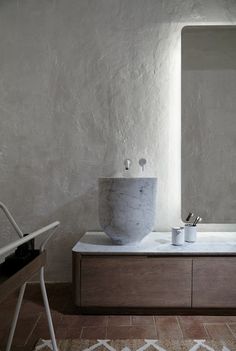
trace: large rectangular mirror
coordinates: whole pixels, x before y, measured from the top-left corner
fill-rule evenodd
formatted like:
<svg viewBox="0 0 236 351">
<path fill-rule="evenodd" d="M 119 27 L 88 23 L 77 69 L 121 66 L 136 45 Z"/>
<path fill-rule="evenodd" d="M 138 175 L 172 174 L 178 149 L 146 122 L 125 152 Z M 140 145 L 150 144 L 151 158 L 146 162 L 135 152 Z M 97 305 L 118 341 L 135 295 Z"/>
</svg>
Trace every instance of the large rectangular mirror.
<svg viewBox="0 0 236 351">
<path fill-rule="evenodd" d="M 182 220 L 190 210 L 202 217 L 204 223 L 236 223 L 236 26 L 187 26 L 182 29 L 182 116 L 181 127 L 182 133 L 181 138 L 182 142 L 181 151 L 181 166 Z"/>
</svg>

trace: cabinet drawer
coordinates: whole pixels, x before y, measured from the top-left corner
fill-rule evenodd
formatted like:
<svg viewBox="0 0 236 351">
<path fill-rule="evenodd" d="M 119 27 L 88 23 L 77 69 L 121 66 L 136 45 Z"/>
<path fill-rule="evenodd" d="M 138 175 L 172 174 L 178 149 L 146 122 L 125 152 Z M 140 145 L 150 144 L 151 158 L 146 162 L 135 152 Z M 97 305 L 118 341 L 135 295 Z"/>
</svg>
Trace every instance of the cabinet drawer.
<svg viewBox="0 0 236 351">
<path fill-rule="evenodd" d="M 83 256 L 81 262 L 81 306 L 84 307 L 180 307 L 191 307 L 191 284 L 192 262 L 192 258 L 164 258 L 141 256 Z"/>
<path fill-rule="evenodd" d="M 199 258 L 193 259 L 193 300 L 192 305 L 195 307 L 223 308 L 236 307 L 236 257 L 224 257 L 212 258 Z"/>
</svg>

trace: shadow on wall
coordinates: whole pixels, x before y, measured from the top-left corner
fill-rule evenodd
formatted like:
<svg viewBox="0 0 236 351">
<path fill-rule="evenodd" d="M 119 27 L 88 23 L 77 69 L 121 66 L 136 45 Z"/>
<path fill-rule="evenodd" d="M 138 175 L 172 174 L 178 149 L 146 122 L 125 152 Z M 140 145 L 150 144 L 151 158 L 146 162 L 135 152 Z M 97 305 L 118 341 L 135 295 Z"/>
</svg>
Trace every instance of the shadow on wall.
<svg viewBox="0 0 236 351">
<path fill-rule="evenodd" d="M 73 200 L 60 207 L 54 212 L 53 212 L 46 218 L 41 221 L 38 226 L 43 226 L 55 220 L 59 220 L 61 224 L 57 231 L 57 233 L 49 244 L 47 250 L 48 254 L 47 259 L 46 280 L 51 281 L 71 281 L 71 267 L 72 255 L 71 251 L 76 242 L 79 240 L 86 231 L 96 230 L 100 227 L 97 221 L 98 215 L 97 216 L 98 210 L 98 188 L 95 186 L 89 188 L 86 192 L 79 196 L 74 198 Z M 36 281 L 37 277 L 35 277 Z"/>
</svg>

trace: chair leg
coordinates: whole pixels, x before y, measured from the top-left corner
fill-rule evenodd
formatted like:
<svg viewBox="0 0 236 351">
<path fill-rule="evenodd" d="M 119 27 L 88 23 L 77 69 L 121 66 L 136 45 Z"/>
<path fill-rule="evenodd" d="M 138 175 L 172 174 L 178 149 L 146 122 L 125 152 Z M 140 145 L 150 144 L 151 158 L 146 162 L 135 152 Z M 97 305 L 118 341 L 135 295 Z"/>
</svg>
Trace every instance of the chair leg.
<svg viewBox="0 0 236 351">
<path fill-rule="evenodd" d="M 14 335 L 17 323 L 20 310 L 22 303 L 23 298 L 26 286 L 26 283 L 25 283 L 21 286 L 20 290 L 16 306 L 13 318 L 11 325 L 10 332 L 8 338 L 6 349 L 6 351 L 10 351 Z"/>
<path fill-rule="evenodd" d="M 44 278 L 44 267 L 41 267 L 40 272 L 40 280 L 41 290 L 44 302 L 46 313 L 48 324 L 50 335 L 52 343 L 53 351 L 58 351 L 55 335 L 52 319 L 49 305 L 47 296 Z"/>
</svg>

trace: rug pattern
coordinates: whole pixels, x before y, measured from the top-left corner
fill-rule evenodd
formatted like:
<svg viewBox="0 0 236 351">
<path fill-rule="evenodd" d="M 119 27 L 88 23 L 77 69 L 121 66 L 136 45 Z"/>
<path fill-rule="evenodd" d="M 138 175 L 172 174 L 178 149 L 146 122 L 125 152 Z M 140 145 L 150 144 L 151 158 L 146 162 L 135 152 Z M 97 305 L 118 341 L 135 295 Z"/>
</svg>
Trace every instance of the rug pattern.
<svg viewBox="0 0 236 351">
<path fill-rule="evenodd" d="M 74 339 L 58 340 L 58 347 L 60 351 L 156 351 L 205 351 L 236 351 L 236 340 L 203 340 L 205 339 L 197 340 L 153 340 L 147 339 L 141 340 L 96 340 Z M 45 340 L 41 339 L 37 344 L 34 351 L 49 351 L 53 350 L 52 345 L 50 340 Z"/>
</svg>

